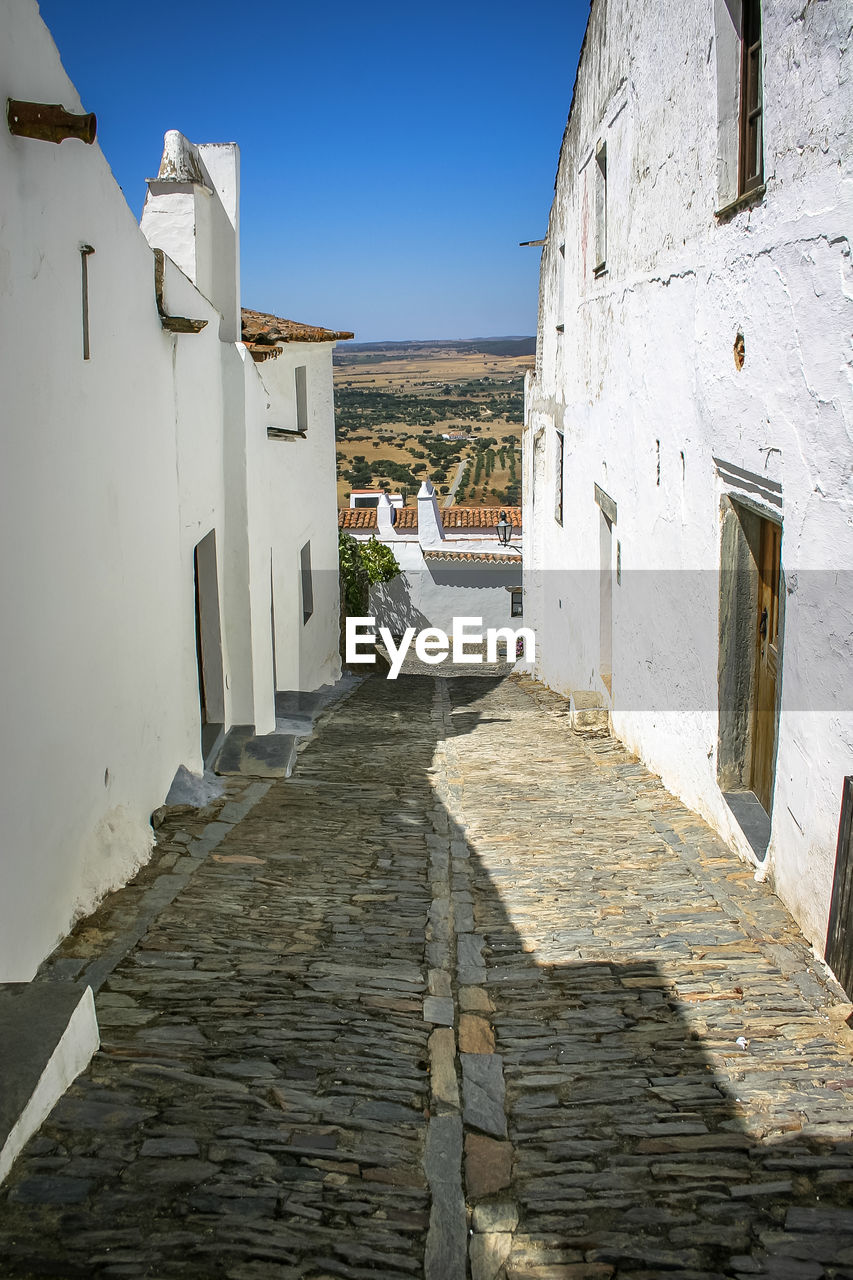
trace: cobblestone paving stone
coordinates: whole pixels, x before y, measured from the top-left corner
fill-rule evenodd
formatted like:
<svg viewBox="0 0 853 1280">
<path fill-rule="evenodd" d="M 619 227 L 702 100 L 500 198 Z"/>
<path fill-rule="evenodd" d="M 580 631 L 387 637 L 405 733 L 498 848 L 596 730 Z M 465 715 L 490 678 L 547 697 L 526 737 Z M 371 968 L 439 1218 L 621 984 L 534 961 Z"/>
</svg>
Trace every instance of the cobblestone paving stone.
<svg viewBox="0 0 853 1280">
<path fill-rule="evenodd" d="M 91 1067 L 66 1094 L 15 1166 L 0 1216 L 0 1271 L 6 1275 L 204 1277 L 408 1277 L 421 1274 L 430 1203 L 422 1163 L 428 1102 L 425 931 L 430 903 L 426 841 L 434 799 L 431 790 L 433 681 L 409 681 L 402 710 L 399 687 L 380 679 L 370 681 L 369 707 L 357 696 L 341 706 L 301 757 L 296 776 L 273 787 L 226 837 L 105 982 L 96 1000 L 103 1044 Z"/>
<path fill-rule="evenodd" d="M 819 972 L 809 949 L 772 893 L 612 738 L 574 735 L 562 700 L 526 678 L 492 679 L 462 671 L 454 678 L 369 679 L 328 717 L 286 781 L 229 780 L 225 796 L 208 810 L 169 813 L 150 867 L 72 933 L 45 967 L 44 978 L 93 981 L 103 1047 L 28 1145 L 0 1194 L 0 1274 L 17 1277 L 219 1277 L 242 1280 L 426 1276 L 426 1280 L 706 1280 L 763 1276 L 778 1280 L 853 1280 L 853 1071 L 845 995 Z"/>
<path fill-rule="evenodd" d="M 569 730 L 564 701 L 526 679 L 484 687 L 462 679 L 448 684 L 445 800 L 468 850 L 454 865 L 458 894 L 473 901 L 473 933 L 481 960 L 480 975 L 471 972 L 471 951 L 459 954 L 472 987 L 459 992 L 494 1037 L 494 1053 L 504 1076 L 509 1134 L 466 1158 L 468 1201 L 474 1207 L 471 1258 L 473 1280 L 629 1280 L 764 1276 L 782 1280 L 853 1277 L 853 1076 L 844 992 L 817 972 L 812 954 L 779 902 L 697 817 L 672 798 L 649 772 L 610 738 L 582 738 Z"/>
</svg>

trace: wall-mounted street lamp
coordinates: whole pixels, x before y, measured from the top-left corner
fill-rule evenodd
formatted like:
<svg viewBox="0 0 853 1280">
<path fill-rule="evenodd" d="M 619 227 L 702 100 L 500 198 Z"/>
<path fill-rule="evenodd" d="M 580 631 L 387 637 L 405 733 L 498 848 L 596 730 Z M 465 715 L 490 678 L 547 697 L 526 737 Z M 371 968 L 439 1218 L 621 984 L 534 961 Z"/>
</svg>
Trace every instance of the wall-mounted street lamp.
<svg viewBox="0 0 853 1280">
<path fill-rule="evenodd" d="M 496 527 L 499 541 L 503 546 L 507 546 L 510 541 L 512 533 L 512 526 L 508 519 L 505 511 L 501 510 L 499 520 Z"/>
</svg>

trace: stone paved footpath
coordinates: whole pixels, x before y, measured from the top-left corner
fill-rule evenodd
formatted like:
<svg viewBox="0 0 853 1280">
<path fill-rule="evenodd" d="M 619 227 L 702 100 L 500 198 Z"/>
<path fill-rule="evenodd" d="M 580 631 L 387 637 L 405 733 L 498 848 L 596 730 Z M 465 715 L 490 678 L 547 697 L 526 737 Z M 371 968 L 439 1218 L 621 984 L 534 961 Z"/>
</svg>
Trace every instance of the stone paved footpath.
<svg viewBox="0 0 853 1280">
<path fill-rule="evenodd" d="M 843 994 L 817 972 L 809 950 L 773 894 L 614 740 L 574 735 L 560 699 L 525 679 L 403 677 L 395 683 L 372 677 L 328 717 L 288 780 L 235 792 L 205 815 L 173 814 L 163 826 L 152 866 L 79 927 L 51 962 L 56 975 L 95 975 L 102 1049 L 25 1149 L 0 1196 L 0 1275 L 325 1280 L 339 1277 L 444 1280 L 712 1280 L 716 1277 L 853 1278 L 853 1070 Z"/>
</svg>

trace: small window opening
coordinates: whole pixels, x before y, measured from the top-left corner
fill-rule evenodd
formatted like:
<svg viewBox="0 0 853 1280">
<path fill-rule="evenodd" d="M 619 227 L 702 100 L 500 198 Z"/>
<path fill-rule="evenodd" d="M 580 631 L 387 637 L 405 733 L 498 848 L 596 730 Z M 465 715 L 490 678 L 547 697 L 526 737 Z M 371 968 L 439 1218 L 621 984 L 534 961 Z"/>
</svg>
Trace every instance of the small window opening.
<svg viewBox="0 0 853 1280">
<path fill-rule="evenodd" d="M 523 616 L 523 595 L 522 588 L 513 588 L 511 592 L 511 617 L 515 618 Z"/>
<path fill-rule="evenodd" d="M 300 555 L 300 569 L 302 602 L 303 626 L 311 618 L 314 608 L 310 540 L 302 547 Z"/>
<path fill-rule="evenodd" d="M 563 514 L 564 480 L 563 476 L 564 466 L 564 434 L 559 430 L 556 434 L 555 477 L 555 503 L 554 514 L 556 522 L 561 525 L 563 524 Z"/>
<path fill-rule="evenodd" d="M 297 431 L 305 433 L 308 428 L 307 374 L 307 366 L 297 366 L 295 371 L 296 406 L 297 414 Z"/>
<path fill-rule="evenodd" d="M 607 152 L 606 143 L 602 142 L 596 149 L 594 174 L 595 192 L 595 246 L 594 271 L 597 276 L 605 270 L 607 250 Z"/>
<path fill-rule="evenodd" d="M 661 461 L 660 440 L 656 439 L 656 484 L 659 488 L 661 481 Z"/>
</svg>

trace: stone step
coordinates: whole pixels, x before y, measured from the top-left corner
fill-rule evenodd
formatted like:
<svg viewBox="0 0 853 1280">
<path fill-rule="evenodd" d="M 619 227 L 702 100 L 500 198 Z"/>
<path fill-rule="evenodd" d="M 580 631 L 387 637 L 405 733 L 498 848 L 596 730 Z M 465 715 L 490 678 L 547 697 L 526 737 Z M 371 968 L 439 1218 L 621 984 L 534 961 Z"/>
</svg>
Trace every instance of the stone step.
<svg viewBox="0 0 853 1280">
<path fill-rule="evenodd" d="M 609 733 L 610 729 L 609 709 L 604 705 L 603 695 L 597 691 L 587 690 L 575 690 L 570 697 L 570 724 L 577 733 Z"/>
</svg>

